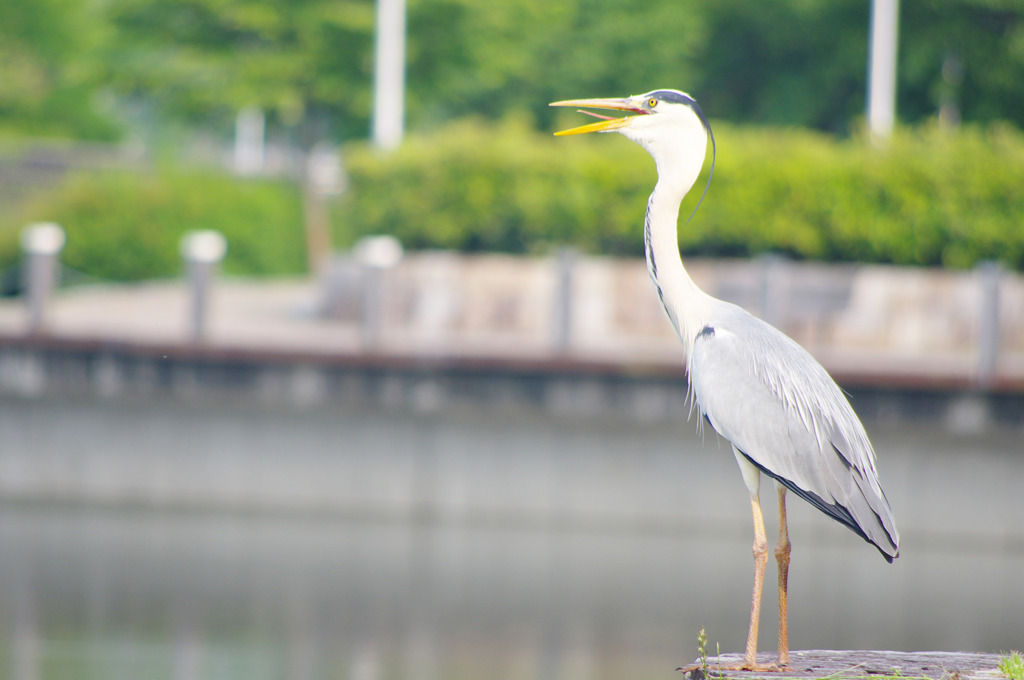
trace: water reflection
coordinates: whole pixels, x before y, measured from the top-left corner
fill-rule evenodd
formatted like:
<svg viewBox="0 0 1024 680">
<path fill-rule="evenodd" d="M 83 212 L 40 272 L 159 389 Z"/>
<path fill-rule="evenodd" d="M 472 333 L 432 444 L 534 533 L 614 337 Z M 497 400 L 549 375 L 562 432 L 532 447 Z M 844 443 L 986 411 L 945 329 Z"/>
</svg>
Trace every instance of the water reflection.
<svg viewBox="0 0 1024 680">
<path fill-rule="evenodd" d="M 375 522 L 320 518 L 123 512 L 9 507 L 0 509 L 0 630 L 3 675 L 20 680 L 39 678 L 352 678 L 363 680 L 398 678 L 623 678 L 649 674 L 664 677 L 696 655 L 696 632 L 703 626 L 724 651 L 741 650 L 745 634 L 751 566 L 746 528 L 638 531 L 435 523 Z M 821 523 L 797 535 L 791 579 L 791 638 L 795 648 L 846 647 L 996 651 L 1021 647 L 1024 551 L 1006 542 L 977 540 L 970 551 L 910 534 L 906 539 L 915 546 L 891 567 L 860 542 L 845 540 L 832 524 Z M 762 650 L 774 647 L 774 621 L 767 605 Z"/>
<path fill-rule="evenodd" d="M 589 420 L 489 409 L 421 414 L 328 407 L 295 411 L 236 404 L 214 407 L 159 400 L 6 399 L 0 412 L 4 494 L 79 500 L 79 505 L 0 504 L 0 679 L 352 678 L 358 680 L 670 677 L 675 666 L 693 661 L 700 627 L 726 652 L 744 648 L 752 567 L 747 496 L 727 446 L 701 439 L 682 421 Z M 901 559 L 888 566 L 873 548 L 799 501 L 789 504 L 794 549 L 790 583 L 791 641 L 794 649 L 827 648 L 1004 651 L 1024 645 L 1024 456 L 1019 429 L 953 435 L 940 427 L 874 419 L 868 425 L 903 538 Z M 775 647 L 771 589 L 765 592 L 761 650 Z M 132 501 L 193 508 L 219 505 L 237 512 L 131 510 Z"/>
</svg>

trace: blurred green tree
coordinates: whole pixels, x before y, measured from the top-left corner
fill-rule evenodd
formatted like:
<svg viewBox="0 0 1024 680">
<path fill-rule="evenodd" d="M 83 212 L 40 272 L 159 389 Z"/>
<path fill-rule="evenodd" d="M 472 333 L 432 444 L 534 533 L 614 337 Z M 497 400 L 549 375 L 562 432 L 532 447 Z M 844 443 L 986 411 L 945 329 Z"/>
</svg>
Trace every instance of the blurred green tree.
<svg viewBox="0 0 1024 680">
<path fill-rule="evenodd" d="M 293 0 L 274 2 L 259 0 L 116 0 L 110 4 L 109 17 L 117 36 L 110 44 L 107 61 L 109 82 L 121 93 L 155 103 L 159 109 L 181 119 L 216 126 L 229 126 L 240 108 L 259 106 L 275 121 L 294 132 L 294 142 L 305 149 L 333 134 L 351 136 L 364 133 L 371 100 L 368 84 L 372 65 L 372 35 L 375 15 L 373 0 Z"/>
<path fill-rule="evenodd" d="M 658 87 L 681 87 L 707 103 L 708 114 L 731 122 L 805 126 L 844 135 L 855 128 L 864 111 L 870 3 L 860 0 L 779 0 L 766 5 L 736 0 L 656 2 L 649 0 L 512 0 L 486 4 L 469 0 L 408 0 L 407 95 L 409 128 L 427 129 L 468 114 L 498 117 L 511 110 L 528 110 L 540 127 L 550 127 L 555 113 L 545 108 L 548 101 L 569 96 L 625 94 Z M 112 136 L 117 130 L 97 102 L 97 93 L 111 91 L 168 120 L 228 131 L 239 108 L 259 106 L 306 148 L 322 138 L 351 139 L 368 135 L 371 102 L 375 0 L 0 0 L 0 127 L 95 138 Z M 898 115 L 907 124 L 939 115 L 952 122 L 1006 120 L 1024 128 L 1024 5 L 1018 0 L 919 0 L 901 3 Z"/>
<path fill-rule="evenodd" d="M 948 122 L 1006 120 L 1024 129 L 1024 29 L 1024 4 L 1019 0 L 919 0 L 901 3 L 901 38 L 898 106 L 900 118 L 906 122 L 915 122 L 944 110 Z"/>
<path fill-rule="evenodd" d="M 697 65 L 703 34 L 704 11 L 696 0 L 680 0 L 668 3 L 645 0 L 569 0 L 553 3 L 542 0 L 515 0 L 499 3 L 481 3 L 470 0 L 414 0 L 410 5 L 409 28 L 409 86 L 411 127 L 432 126 L 442 121 L 471 114 L 500 117 L 511 111 L 529 111 L 540 125 L 547 128 L 556 113 L 547 108 L 547 102 L 568 97 L 626 94 L 658 87 L 690 87 L 699 72 Z"/>
<path fill-rule="evenodd" d="M 97 102 L 97 83 L 100 64 L 96 50 L 104 38 L 102 15 L 96 6 L 83 0 L 0 0 L 0 128 L 41 135 L 102 139 L 112 139 L 118 135 L 118 127 Z"/>
<path fill-rule="evenodd" d="M 527 0 L 480 4 L 469 0 L 411 0 L 409 21 L 410 127 L 430 126 L 470 113 L 494 117 L 510 110 L 528 109 L 541 127 L 549 128 L 556 113 L 545 108 L 549 100 L 580 96 L 615 96 L 661 87 L 683 88 L 705 102 L 710 116 L 732 122 L 808 127 L 845 136 L 856 128 L 865 111 L 870 5 L 866 0 L 780 0 L 766 4 L 736 0 L 657 2 L 646 0 L 567 0 L 557 3 Z M 1009 121 L 1024 129 L 1024 91 L 1018 85 L 1024 78 L 1024 4 L 1018 0 L 918 0 L 900 3 L 898 118 L 910 125 L 954 110 L 963 121 Z"/>
<path fill-rule="evenodd" d="M 228 127 L 240 109 L 257 106 L 288 131 L 292 143 L 307 153 L 326 140 L 358 130 L 361 137 L 370 104 L 369 79 L 375 9 L 371 0 L 118 0 L 111 5 L 110 19 L 119 36 L 111 43 L 110 78 L 115 87 L 124 94 L 155 102 L 160 110 L 190 121 L 199 121 L 209 127 Z M 330 247 L 326 212 L 308 161 L 303 163 L 299 173 L 305 204 L 309 267 L 317 268 L 329 257 Z"/>
<path fill-rule="evenodd" d="M 695 58 L 699 68 L 695 87 L 706 99 L 710 115 L 735 122 L 808 127 L 841 134 L 849 133 L 852 123 L 864 112 L 868 48 L 869 3 L 862 0 L 833 0 L 829 2 L 810 2 L 795 0 L 759 4 L 756 8 L 741 0 L 717 0 L 704 6 L 705 19 L 704 42 Z"/>
</svg>

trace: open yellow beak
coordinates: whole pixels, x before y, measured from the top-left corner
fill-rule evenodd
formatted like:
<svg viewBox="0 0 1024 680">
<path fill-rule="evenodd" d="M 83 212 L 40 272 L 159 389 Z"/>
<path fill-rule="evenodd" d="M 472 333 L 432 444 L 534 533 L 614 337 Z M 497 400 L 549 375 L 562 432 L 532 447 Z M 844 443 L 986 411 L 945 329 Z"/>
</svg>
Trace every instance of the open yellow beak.
<svg viewBox="0 0 1024 680">
<path fill-rule="evenodd" d="M 617 99 L 612 97 L 607 99 L 588 99 L 568 100 L 553 102 L 549 106 L 592 108 L 608 110 L 626 111 L 638 115 L 643 115 L 649 113 L 632 98 Z M 588 111 L 579 112 L 601 119 L 597 122 L 561 131 L 555 132 L 556 136 L 612 131 L 629 124 L 634 116 L 628 116 L 620 118 L 605 116 Z"/>
</svg>

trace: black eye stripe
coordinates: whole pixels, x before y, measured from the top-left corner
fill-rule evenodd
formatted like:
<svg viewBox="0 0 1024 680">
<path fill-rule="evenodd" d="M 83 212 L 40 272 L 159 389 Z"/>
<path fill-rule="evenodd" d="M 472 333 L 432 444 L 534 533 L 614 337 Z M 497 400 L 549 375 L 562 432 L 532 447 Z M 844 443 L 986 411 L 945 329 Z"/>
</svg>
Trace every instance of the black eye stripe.
<svg viewBox="0 0 1024 680">
<path fill-rule="evenodd" d="M 648 94 L 649 98 L 671 103 L 693 105 L 697 102 L 691 97 L 681 92 L 674 90 L 659 90 Z"/>
<path fill-rule="evenodd" d="M 715 168 L 716 155 L 716 144 L 709 122 L 695 99 L 684 93 L 677 90 L 656 90 L 642 96 L 648 101 L 648 107 L 653 108 L 652 100 L 675 104 L 682 104 L 690 107 L 694 112 L 707 132 L 712 146 L 712 159 L 707 182 L 694 210 L 687 220 L 687 224 L 695 215 L 708 191 Z"/>
</svg>

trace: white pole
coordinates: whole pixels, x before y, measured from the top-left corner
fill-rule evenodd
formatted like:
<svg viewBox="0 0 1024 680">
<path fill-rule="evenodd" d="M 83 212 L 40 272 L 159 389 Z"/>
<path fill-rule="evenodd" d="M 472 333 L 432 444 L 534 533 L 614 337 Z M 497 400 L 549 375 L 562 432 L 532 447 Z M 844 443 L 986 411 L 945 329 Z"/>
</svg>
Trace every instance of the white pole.
<svg viewBox="0 0 1024 680">
<path fill-rule="evenodd" d="M 263 171 L 265 159 L 265 117 L 263 111 L 258 107 L 246 107 L 239 111 L 236 117 L 236 132 L 234 154 L 234 165 L 236 173 L 243 176 L 251 176 L 256 175 Z"/>
<path fill-rule="evenodd" d="M 397 147 L 402 140 L 404 112 L 405 31 L 405 0 L 378 0 L 377 14 L 374 99 L 373 130 L 373 141 L 379 148 L 390 149 Z"/>
<path fill-rule="evenodd" d="M 884 140 L 891 134 L 895 120 L 896 74 L 899 0 L 872 0 L 871 20 L 869 79 L 868 88 L 868 123 L 872 139 Z"/>
</svg>

